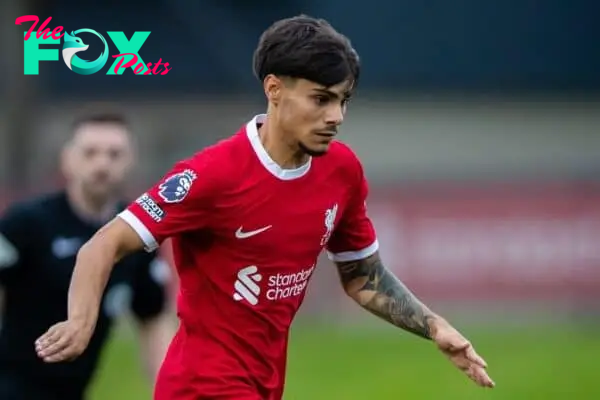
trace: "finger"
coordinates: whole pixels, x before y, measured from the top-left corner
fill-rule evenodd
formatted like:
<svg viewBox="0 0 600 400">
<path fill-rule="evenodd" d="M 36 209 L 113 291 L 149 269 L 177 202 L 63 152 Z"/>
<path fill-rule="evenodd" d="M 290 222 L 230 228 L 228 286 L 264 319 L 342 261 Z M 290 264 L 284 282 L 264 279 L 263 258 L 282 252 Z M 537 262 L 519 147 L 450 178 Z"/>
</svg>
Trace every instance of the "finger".
<svg viewBox="0 0 600 400">
<path fill-rule="evenodd" d="M 465 355 L 468 360 L 484 368 L 487 368 L 487 364 L 483 358 L 477 354 L 473 347 L 474 346 L 469 346 L 465 351 Z"/>
<path fill-rule="evenodd" d="M 457 355 L 450 355 L 449 358 L 452 363 L 458 368 L 461 370 L 466 372 L 473 364 L 467 359 L 463 356 L 459 354 Z"/>
<path fill-rule="evenodd" d="M 61 351 L 70 344 L 72 340 L 71 336 L 66 333 L 61 336 L 56 336 L 58 337 L 53 338 L 53 342 L 46 344 L 39 348 L 37 352 L 39 357 L 44 358 L 55 354 Z"/>
<path fill-rule="evenodd" d="M 495 384 L 484 369 L 476 365 L 474 365 L 468 369 L 467 375 L 476 383 L 481 386 L 485 387 L 489 387 L 491 388 L 495 386 Z"/>
<path fill-rule="evenodd" d="M 44 359 L 51 358 L 60 353 L 70 346 L 70 341 L 66 339 L 61 339 L 43 350 L 38 351 L 38 357 Z"/>
<path fill-rule="evenodd" d="M 60 326 L 53 326 L 44 334 L 37 339 L 35 343 L 36 349 L 41 350 L 46 348 L 52 344 L 59 340 L 62 334 L 62 330 Z"/>
<path fill-rule="evenodd" d="M 39 355 L 45 362 L 49 363 L 65 361 L 71 360 L 75 358 L 80 354 L 77 349 L 78 347 L 76 343 L 70 335 L 69 337 L 62 338 L 50 347 L 44 352 L 39 354 Z"/>
<path fill-rule="evenodd" d="M 59 362 L 68 361 L 75 359 L 78 353 L 75 347 L 71 343 L 61 349 L 57 352 L 51 355 L 47 356 L 43 358 L 44 362 L 49 363 L 55 363 Z"/>
<path fill-rule="evenodd" d="M 58 329 L 58 327 L 56 326 L 52 326 L 43 334 L 37 339 L 36 340 L 36 344 L 46 342 L 53 336 Z"/>
<path fill-rule="evenodd" d="M 465 339 L 459 339 L 454 341 L 450 341 L 447 346 L 447 351 L 454 352 L 459 352 L 464 350 L 470 347 L 471 346 L 470 342 Z"/>
<path fill-rule="evenodd" d="M 486 373 L 482 372 L 478 377 L 478 384 L 483 387 L 493 388 L 496 385 L 493 381 Z"/>
</svg>

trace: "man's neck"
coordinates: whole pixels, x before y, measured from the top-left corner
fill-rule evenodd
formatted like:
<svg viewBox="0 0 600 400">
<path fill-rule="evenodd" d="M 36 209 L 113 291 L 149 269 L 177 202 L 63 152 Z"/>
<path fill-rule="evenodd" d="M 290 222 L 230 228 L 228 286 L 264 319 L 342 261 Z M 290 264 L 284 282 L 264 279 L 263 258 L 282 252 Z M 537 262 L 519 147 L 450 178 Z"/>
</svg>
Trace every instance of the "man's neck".
<svg viewBox="0 0 600 400">
<path fill-rule="evenodd" d="M 284 169 L 294 169 L 306 164 L 311 157 L 299 149 L 297 143 L 292 143 L 285 138 L 285 132 L 277 127 L 276 121 L 272 116 L 268 114 L 263 124 L 258 128 L 258 132 L 260 140 L 267 153 L 274 162 Z"/>
<path fill-rule="evenodd" d="M 95 223 L 103 223 L 109 220 L 114 214 L 116 210 L 116 201 L 110 199 L 99 201 L 101 200 L 96 201 L 88 196 L 86 196 L 82 189 L 74 186 L 69 186 L 66 191 L 69 203 L 74 211 L 82 220 Z"/>
</svg>

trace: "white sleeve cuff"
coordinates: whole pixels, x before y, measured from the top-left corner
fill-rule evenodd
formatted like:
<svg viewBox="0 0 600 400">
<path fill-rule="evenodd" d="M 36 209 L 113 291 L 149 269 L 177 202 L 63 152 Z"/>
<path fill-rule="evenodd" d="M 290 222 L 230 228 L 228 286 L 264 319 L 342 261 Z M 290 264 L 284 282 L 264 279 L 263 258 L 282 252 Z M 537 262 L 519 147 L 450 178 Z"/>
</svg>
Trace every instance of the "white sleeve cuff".
<svg viewBox="0 0 600 400">
<path fill-rule="evenodd" d="M 377 238 L 372 244 L 365 248 L 361 250 L 355 251 L 351 251 L 336 253 L 327 252 L 328 256 L 331 261 L 338 262 L 346 262 L 360 260 L 368 257 L 372 255 L 379 250 L 379 244 Z"/>
<path fill-rule="evenodd" d="M 129 210 L 125 210 L 117 215 L 132 227 L 142 240 L 145 246 L 145 250 L 148 252 L 151 252 L 157 249 L 159 245 L 153 235 L 137 216 L 136 216 Z"/>
</svg>

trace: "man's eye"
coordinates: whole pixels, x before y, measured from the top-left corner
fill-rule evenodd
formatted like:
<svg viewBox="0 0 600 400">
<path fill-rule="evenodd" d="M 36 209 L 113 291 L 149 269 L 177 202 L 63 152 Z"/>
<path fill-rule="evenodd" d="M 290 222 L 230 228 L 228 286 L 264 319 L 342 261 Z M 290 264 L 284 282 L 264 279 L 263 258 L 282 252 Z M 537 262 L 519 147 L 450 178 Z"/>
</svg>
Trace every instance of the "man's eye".
<svg viewBox="0 0 600 400">
<path fill-rule="evenodd" d="M 315 99 L 316 103 L 320 105 L 322 105 L 326 104 L 329 100 L 329 98 L 325 96 L 316 96 Z"/>
</svg>

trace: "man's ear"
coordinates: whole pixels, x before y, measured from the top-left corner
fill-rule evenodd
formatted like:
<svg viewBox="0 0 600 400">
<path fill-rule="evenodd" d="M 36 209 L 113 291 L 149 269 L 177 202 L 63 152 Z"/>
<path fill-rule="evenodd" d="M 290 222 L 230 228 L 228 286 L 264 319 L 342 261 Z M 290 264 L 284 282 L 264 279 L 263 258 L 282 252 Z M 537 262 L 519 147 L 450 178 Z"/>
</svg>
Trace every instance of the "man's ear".
<svg viewBox="0 0 600 400">
<path fill-rule="evenodd" d="M 282 79 L 270 73 L 264 80 L 263 85 L 266 97 L 269 103 L 276 105 L 278 105 L 281 99 L 282 92 L 284 88 L 284 83 Z"/>
</svg>

